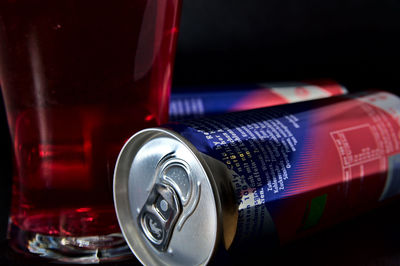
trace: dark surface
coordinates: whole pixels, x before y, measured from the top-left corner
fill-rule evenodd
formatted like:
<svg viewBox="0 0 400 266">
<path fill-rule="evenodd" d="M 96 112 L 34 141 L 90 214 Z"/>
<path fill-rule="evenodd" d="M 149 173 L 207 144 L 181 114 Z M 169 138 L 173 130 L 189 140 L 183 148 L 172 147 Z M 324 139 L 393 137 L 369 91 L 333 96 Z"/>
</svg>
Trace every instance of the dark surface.
<svg viewBox="0 0 400 266">
<path fill-rule="evenodd" d="M 374 210 L 369 213 L 351 220 L 309 237 L 295 242 L 275 250 L 262 249 L 251 254 L 235 254 L 239 257 L 233 260 L 228 258 L 223 262 L 220 262 L 216 265 L 312 265 L 346 265 L 350 266 L 373 265 L 400 265 L 400 231 L 399 227 L 400 221 L 400 216 L 395 214 L 399 212 L 399 202 L 395 202 L 387 206 Z M 6 242 L 2 241 L 0 245 L 0 265 L 48 265 L 48 262 L 38 259 L 29 259 L 14 252 L 9 249 Z M 130 265 L 140 265 L 134 258 L 128 261 L 116 263 L 105 263 L 105 265 L 125 266 Z"/>
<path fill-rule="evenodd" d="M 350 91 L 356 91 L 372 88 L 386 89 L 396 93 L 400 83 L 399 65 L 400 59 L 400 19 L 400 1 L 392 0 L 330 0 L 326 1 L 312 0 L 253 0 L 249 1 L 235 0 L 192 0 L 184 1 L 180 36 L 178 46 L 174 79 L 175 86 L 186 86 L 204 84 L 250 83 L 267 81 L 298 80 L 322 78 L 333 78 L 347 86 Z M 394 203 L 390 205 L 275 251 L 265 252 L 255 257 L 262 257 L 262 265 L 290 264 L 333 265 L 400 265 L 400 231 L 399 204 Z M 5 241 L 5 235 L 11 192 L 11 146 L 3 106 L 0 107 L 0 125 L 2 157 L 0 165 L 0 265 L 25 265 L 30 264 L 43 265 L 44 261 L 28 259 L 9 250 Z M 116 265 L 125 265 L 136 264 L 133 261 Z M 250 257 L 254 255 L 242 254 Z"/>
</svg>

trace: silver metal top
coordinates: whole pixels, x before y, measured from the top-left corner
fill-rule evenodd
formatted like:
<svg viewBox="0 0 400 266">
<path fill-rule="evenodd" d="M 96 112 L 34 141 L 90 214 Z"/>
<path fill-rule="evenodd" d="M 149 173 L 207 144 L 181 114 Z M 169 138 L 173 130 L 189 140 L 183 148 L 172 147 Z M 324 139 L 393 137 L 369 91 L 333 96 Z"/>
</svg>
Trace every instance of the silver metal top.
<svg viewBox="0 0 400 266">
<path fill-rule="evenodd" d="M 126 240 L 131 249 L 139 260 L 146 265 L 199 265 L 206 264 L 211 258 L 221 237 L 221 206 L 214 179 L 210 178 L 211 173 L 202 155 L 189 143 L 182 137 L 171 131 L 159 128 L 144 130 L 136 134 L 125 144 L 118 158 L 114 175 L 114 200 L 119 223 Z"/>
</svg>

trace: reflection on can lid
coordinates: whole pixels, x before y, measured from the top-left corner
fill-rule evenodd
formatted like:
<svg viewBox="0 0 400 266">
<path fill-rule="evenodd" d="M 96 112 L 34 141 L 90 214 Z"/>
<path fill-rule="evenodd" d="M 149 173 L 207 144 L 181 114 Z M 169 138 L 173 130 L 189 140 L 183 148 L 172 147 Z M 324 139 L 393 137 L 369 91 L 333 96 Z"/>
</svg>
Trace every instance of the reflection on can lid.
<svg viewBox="0 0 400 266">
<path fill-rule="evenodd" d="M 163 129 L 147 129 L 136 134 L 126 143 L 119 156 L 114 174 L 114 198 L 117 215 L 121 229 L 131 249 L 142 263 L 148 265 L 197 265 L 207 263 L 213 255 L 221 234 L 220 206 L 218 200 L 216 185 L 210 175 L 209 170 L 200 153 L 190 144 L 173 132 Z"/>
</svg>

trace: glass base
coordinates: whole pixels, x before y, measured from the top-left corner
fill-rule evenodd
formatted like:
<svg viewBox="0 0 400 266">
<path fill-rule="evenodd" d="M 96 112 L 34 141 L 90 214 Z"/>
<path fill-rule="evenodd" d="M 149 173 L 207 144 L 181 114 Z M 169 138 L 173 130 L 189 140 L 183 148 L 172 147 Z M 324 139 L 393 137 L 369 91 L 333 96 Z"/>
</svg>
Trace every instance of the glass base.
<svg viewBox="0 0 400 266">
<path fill-rule="evenodd" d="M 50 260 L 55 262 L 64 263 L 93 264 L 110 261 L 118 261 L 132 258 L 133 255 L 126 243 L 121 233 L 112 234 L 100 236 L 86 236 L 80 237 L 56 236 L 44 235 L 32 232 L 22 230 L 11 223 L 8 236 L 10 245 L 14 250 L 30 255 L 36 255 Z"/>
</svg>

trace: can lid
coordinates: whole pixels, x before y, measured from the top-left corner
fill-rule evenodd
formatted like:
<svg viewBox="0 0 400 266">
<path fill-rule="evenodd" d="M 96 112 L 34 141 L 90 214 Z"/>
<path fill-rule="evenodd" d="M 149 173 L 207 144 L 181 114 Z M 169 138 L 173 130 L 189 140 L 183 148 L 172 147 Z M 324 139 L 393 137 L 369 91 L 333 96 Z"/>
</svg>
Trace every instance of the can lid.
<svg viewBox="0 0 400 266">
<path fill-rule="evenodd" d="M 219 198 L 213 178 L 210 178 L 210 171 L 201 154 L 195 147 L 175 132 L 160 128 L 153 128 L 140 131 L 128 140 L 121 151 L 117 161 L 114 176 L 114 199 L 117 216 L 122 231 L 129 246 L 139 260 L 146 265 L 195 265 L 206 264 L 214 254 L 221 234 Z"/>
</svg>

